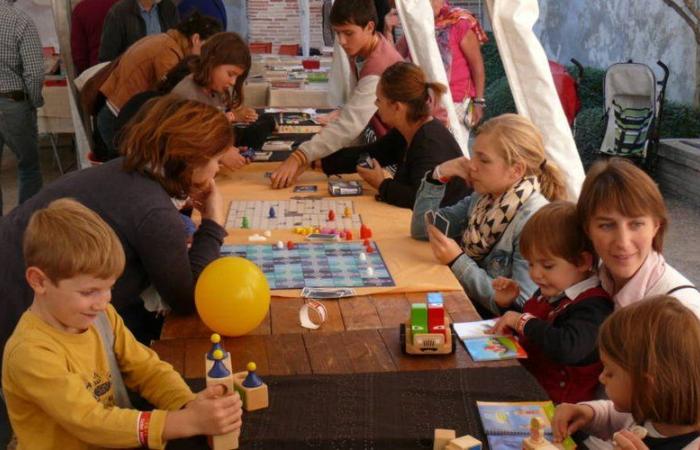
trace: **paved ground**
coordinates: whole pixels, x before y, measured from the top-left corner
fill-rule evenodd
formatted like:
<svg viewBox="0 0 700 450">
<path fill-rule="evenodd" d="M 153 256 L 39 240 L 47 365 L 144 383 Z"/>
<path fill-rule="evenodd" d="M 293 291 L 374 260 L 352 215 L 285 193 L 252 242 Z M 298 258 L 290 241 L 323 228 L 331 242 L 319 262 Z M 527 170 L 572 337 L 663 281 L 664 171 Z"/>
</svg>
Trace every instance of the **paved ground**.
<svg viewBox="0 0 700 450">
<path fill-rule="evenodd" d="M 664 255 L 671 264 L 696 284 L 700 284 L 700 209 L 694 206 L 686 200 L 672 197 L 666 197 L 670 218 L 670 225 L 665 241 L 665 248 Z M 5 214 L 17 203 L 16 182 L 16 169 L 14 156 L 6 147 L 2 157 L 0 176 L 0 184 L 2 188 Z M 41 149 L 42 169 L 45 184 L 58 177 L 59 173 L 51 151 L 48 146 Z M 59 150 L 64 167 L 76 168 L 75 158 L 69 145 L 70 141 L 65 141 Z"/>
</svg>

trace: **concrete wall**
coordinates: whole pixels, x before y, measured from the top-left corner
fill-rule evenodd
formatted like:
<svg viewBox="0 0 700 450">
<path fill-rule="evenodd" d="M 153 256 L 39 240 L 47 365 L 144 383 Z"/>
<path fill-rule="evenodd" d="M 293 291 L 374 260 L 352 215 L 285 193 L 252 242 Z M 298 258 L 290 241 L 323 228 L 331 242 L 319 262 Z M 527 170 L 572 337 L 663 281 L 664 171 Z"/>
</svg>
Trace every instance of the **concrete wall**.
<svg viewBox="0 0 700 450">
<path fill-rule="evenodd" d="M 668 65 L 671 71 L 667 92 L 668 99 L 685 103 L 692 103 L 695 77 L 696 44 L 689 26 L 661 0 L 539 0 L 540 16 L 535 30 L 549 57 L 563 63 L 574 57 L 585 65 L 606 68 L 613 63 L 631 59 L 656 67 L 656 61 L 660 59 Z M 658 69 L 657 76 L 661 73 Z"/>
</svg>

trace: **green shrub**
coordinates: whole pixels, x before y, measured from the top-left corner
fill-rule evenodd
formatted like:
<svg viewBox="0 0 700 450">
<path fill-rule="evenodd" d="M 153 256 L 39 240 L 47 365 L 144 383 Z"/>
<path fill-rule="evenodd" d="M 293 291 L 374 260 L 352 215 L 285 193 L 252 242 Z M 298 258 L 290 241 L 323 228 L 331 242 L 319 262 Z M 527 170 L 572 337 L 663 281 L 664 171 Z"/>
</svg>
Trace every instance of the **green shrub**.
<svg viewBox="0 0 700 450">
<path fill-rule="evenodd" d="M 680 104 L 672 102 L 665 102 L 664 108 L 659 130 L 661 138 L 700 138 L 700 110 L 689 105 Z"/>
<path fill-rule="evenodd" d="M 605 70 L 591 67 L 584 67 L 583 75 L 580 81 L 578 91 L 582 110 L 595 107 L 604 107 L 604 82 Z M 576 70 L 574 66 L 567 66 L 567 70 L 576 77 Z"/>
<path fill-rule="evenodd" d="M 604 110 L 603 106 L 581 109 L 577 116 L 575 126 L 575 133 L 574 137 L 578 151 L 585 169 L 588 169 L 596 158 L 599 149 L 602 142 L 604 130 L 604 123 L 603 118 Z"/>
<path fill-rule="evenodd" d="M 506 76 L 502 76 L 501 78 L 489 84 L 486 89 L 485 96 L 487 100 L 487 106 L 485 112 L 485 120 L 506 113 L 515 113 L 516 109 L 513 97 Z"/>
</svg>

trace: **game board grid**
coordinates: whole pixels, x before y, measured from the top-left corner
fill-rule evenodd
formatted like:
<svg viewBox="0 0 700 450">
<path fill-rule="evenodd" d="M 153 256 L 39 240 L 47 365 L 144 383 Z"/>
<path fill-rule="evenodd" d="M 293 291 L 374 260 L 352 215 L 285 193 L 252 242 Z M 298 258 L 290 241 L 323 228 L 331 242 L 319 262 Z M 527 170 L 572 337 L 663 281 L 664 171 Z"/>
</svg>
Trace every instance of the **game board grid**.
<svg viewBox="0 0 700 450">
<path fill-rule="evenodd" d="M 263 200 L 243 201 L 235 200 L 230 202 L 225 228 L 230 229 L 241 228 L 243 216 L 247 217 L 250 229 L 274 230 L 279 229 L 289 229 L 299 226 L 305 227 L 309 226 L 326 227 L 340 229 L 359 229 L 362 223 L 361 217 L 355 210 L 352 200 L 346 199 L 293 199 L 291 200 Z M 332 209 L 336 216 L 335 221 L 328 221 L 328 212 Z M 353 212 L 351 217 L 343 217 L 346 206 Z M 270 206 L 275 209 L 276 218 L 269 218 Z"/>
<path fill-rule="evenodd" d="M 375 242 L 371 242 L 374 252 L 366 253 L 367 261 L 359 261 L 359 254 L 366 250 L 362 242 L 339 242 L 335 243 L 298 243 L 292 251 L 286 248 L 280 249 L 271 244 L 253 245 L 223 245 L 221 252 L 222 256 L 240 256 L 258 265 L 266 276 L 270 289 L 294 289 L 306 287 L 375 287 L 396 286 L 394 281 Z M 374 270 L 373 276 L 366 275 L 366 268 L 371 265 Z"/>
</svg>

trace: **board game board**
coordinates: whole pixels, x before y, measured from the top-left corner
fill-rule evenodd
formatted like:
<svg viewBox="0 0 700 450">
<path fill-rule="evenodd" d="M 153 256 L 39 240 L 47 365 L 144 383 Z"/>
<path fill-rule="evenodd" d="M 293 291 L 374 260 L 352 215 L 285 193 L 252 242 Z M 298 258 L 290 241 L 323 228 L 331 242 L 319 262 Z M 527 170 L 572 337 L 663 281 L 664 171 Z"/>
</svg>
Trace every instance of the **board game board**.
<svg viewBox="0 0 700 450">
<path fill-rule="evenodd" d="M 375 252 L 366 253 L 366 261 L 360 261 L 359 254 L 366 251 L 362 241 L 323 243 L 297 243 L 292 251 L 286 248 L 278 249 L 274 244 L 252 245 L 222 245 L 222 255 L 244 257 L 259 266 L 263 271 L 271 289 L 293 289 L 307 287 L 372 287 L 395 286 L 394 281 L 386 266 L 375 242 L 369 242 Z M 367 267 L 373 267 L 373 275 L 367 275 Z"/>
<path fill-rule="evenodd" d="M 354 230 L 359 229 L 362 223 L 360 215 L 355 212 L 352 200 L 340 199 L 291 199 L 293 200 L 245 201 L 231 201 L 225 227 L 229 229 L 242 227 L 243 217 L 247 218 L 248 228 L 255 229 L 270 230 L 312 226 Z M 328 215 L 330 210 L 334 210 L 335 220 L 329 222 Z M 270 207 L 274 208 L 275 215 L 274 219 L 269 217 Z M 350 217 L 344 217 L 344 212 L 347 207 L 352 213 Z"/>
</svg>

